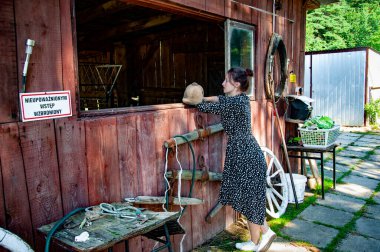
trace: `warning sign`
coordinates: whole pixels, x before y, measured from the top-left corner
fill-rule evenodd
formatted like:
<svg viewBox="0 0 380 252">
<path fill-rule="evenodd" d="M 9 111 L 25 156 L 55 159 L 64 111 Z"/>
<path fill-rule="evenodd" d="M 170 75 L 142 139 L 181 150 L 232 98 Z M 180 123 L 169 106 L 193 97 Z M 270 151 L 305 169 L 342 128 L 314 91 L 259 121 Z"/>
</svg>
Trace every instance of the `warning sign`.
<svg viewBox="0 0 380 252">
<path fill-rule="evenodd" d="M 72 116 L 71 100 L 70 91 L 51 91 L 53 92 L 20 93 L 20 99 L 22 118 L 22 122 L 29 121 L 33 121 L 38 120 L 49 119 Z"/>
</svg>

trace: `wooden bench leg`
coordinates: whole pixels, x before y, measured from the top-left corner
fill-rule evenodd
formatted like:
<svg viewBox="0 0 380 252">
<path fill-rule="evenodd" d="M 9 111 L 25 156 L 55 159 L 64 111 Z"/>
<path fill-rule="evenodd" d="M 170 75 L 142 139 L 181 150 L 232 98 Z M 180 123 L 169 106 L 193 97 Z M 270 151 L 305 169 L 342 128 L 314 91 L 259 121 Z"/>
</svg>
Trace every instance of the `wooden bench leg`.
<svg viewBox="0 0 380 252">
<path fill-rule="evenodd" d="M 334 147 L 333 150 L 333 188 L 336 189 L 336 166 L 335 162 L 336 158 L 336 153 L 335 151 L 336 147 Z"/>
<path fill-rule="evenodd" d="M 169 231 L 167 226 L 166 224 L 162 227 L 164 227 L 165 237 L 166 240 L 162 240 L 158 238 L 150 238 L 163 243 L 164 243 L 164 245 L 159 247 L 159 248 L 151 250 L 153 251 L 151 252 L 156 252 L 166 248 L 168 248 L 168 250 L 169 252 L 173 252 L 172 246 L 171 244 Z"/>
<path fill-rule="evenodd" d="M 166 224 L 164 226 L 165 234 L 167 245 L 169 252 L 173 252 L 171 243 L 170 238 L 170 236 L 168 228 Z"/>
<path fill-rule="evenodd" d="M 321 180 L 322 190 L 322 199 L 324 199 L 324 165 L 323 152 L 321 152 L 321 178 L 322 182 Z"/>
</svg>

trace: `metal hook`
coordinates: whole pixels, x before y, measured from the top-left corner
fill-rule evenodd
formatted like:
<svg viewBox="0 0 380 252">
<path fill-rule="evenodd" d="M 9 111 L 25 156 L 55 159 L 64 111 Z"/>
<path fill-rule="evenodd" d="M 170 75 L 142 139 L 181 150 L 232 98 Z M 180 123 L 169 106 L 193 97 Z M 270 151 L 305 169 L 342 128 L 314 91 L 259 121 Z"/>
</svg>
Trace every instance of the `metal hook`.
<svg viewBox="0 0 380 252">
<path fill-rule="evenodd" d="M 205 161 L 205 159 L 203 155 L 199 155 L 198 158 L 198 162 L 199 168 L 203 169 L 206 168 Z"/>
<path fill-rule="evenodd" d="M 203 114 L 197 113 L 195 117 L 196 123 L 197 125 L 195 126 L 199 129 L 204 129 L 205 127 L 204 119 L 202 115 Z"/>
</svg>

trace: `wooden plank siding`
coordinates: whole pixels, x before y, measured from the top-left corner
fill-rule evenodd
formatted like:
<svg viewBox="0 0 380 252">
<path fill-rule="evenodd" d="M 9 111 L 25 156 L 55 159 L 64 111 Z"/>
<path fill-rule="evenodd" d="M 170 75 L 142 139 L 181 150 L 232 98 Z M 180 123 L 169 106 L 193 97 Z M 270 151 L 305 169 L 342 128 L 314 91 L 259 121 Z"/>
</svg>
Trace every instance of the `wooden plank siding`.
<svg viewBox="0 0 380 252">
<path fill-rule="evenodd" d="M 139 176 L 134 181 L 139 184 L 139 188 L 138 195 L 158 195 L 157 190 L 157 183 L 162 180 L 157 177 L 156 173 L 155 150 L 155 135 L 154 114 L 150 112 L 146 113 L 143 113 L 136 118 L 136 128 L 138 129 L 137 134 L 136 142 L 137 162 L 137 168 L 139 171 Z M 142 251 L 146 252 L 150 251 L 154 247 L 155 241 L 143 237 L 142 242 Z"/>
<path fill-rule="evenodd" d="M 209 196 L 210 190 L 209 188 L 210 182 L 195 181 L 193 189 L 192 197 L 196 198 L 203 199 L 204 203 L 203 204 L 190 207 L 188 207 L 186 211 L 191 209 L 191 218 L 192 222 L 191 224 L 193 247 L 201 245 L 204 241 L 204 234 L 209 233 L 208 229 L 210 225 L 204 222 L 205 216 L 198 213 L 207 213 L 210 208 L 210 201 Z M 195 141 L 192 145 L 194 149 L 196 164 L 196 170 L 208 171 L 208 144 L 206 139 L 201 141 Z M 189 110 L 188 117 L 188 123 L 189 131 L 195 130 L 199 128 L 198 123 L 201 117 L 206 121 L 207 115 L 199 112 L 194 109 Z M 199 160 L 203 158 L 205 162 L 205 166 L 200 166 Z M 192 169 L 192 157 L 190 157 L 190 169 Z"/>
<path fill-rule="evenodd" d="M 207 0 L 206 2 L 205 11 L 219 15 L 224 16 L 225 16 L 225 11 L 224 2 L 226 1 L 222 0 Z"/>
<path fill-rule="evenodd" d="M 74 62 L 76 63 L 76 57 L 75 55 L 76 47 L 72 36 L 66 36 L 63 34 L 72 34 L 75 27 L 72 23 L 71 15 L 60 15 L 60 27 L 61 33 L 62 67 L 62 85 L 64 90 L 70 90 L 72 95 L 73 99 L 71 99 L 72 112 L 74 116 L 77 114 L 77 100 L 79 100 L 79 96 L 76 91 L 76 87 L 78 86 L 77 71 L 77 64 L 72 64 Z M 59 1 L 60 5 L 60 9 L 61 13 L 65 13 L 69 14 L 73 8 L 71 1 Z"/>
<path fill-rule="evenodd" d="M 114 136 L 117 136 L 116 118 L 108 118 L 100 120 L 91 120 L 85 122 L 85 127 L 87 163 L 89 201 L 89 205 L 97 205 L 103 202 L 117 202 L 121 200 L 120 179 L 120 172 L 118 162 L 118 139 Z M 125 251 L 125 244 L 121 243 L 114 246 L 115 251 Z"/>
<path fill-rule="evenodd" d="M 172 170 L 189 169 L 190 159 L 190 155 L 189 148 L 186 144 L 182 144 L 173 149 L 169 157 L 168 164 L 168 169 Z M 175 109 L 169 112 L 169 122 L 177 122 L 175 123 L 170 123 L 168 129 L 171 136 L 179 135 L 188 132 L 188 111 L 186 110 L 184 111 L 180 109 Z M 187 235 L 181 245 L 182 235 L 174 236 L 174 245 L 175 251 L 179 251 L 181 246 L 184 248 L 192 247 L 192 235 Z M 189 192 L 189 188 L 190 184 L 189 181 L 182 181 L 182 186 L 179 188 L 178 185 L 178 181 L 173 183 L 172 197 L 177 197 L 179 189 L 180 189 L 182 196 L 187 196 Z M 187 234 L 188 233 L 192 233 L 191 228 L 191 214 L 188 208 L 181 217 L 180 222 Z M 175 211 L 180 210 L 180 206 L 176 206 L 171 209 Z"/>
<path fill-rule="evenodd" d="M 219 132 L 219 133 L 212 135 L 208 138 L 208 159 L 209 171 L 218 172 L 222 172 L 223 168 L 224 153 L 225 149 L 223 149 L 223 139 L 224 133 Z M 203 234 L 207 240 L 211 238 L 220 231 L 220 227 L 225 227 L 225 208 L 222 208 L 212 220 L 212 225 L 209 226 L 208 233 Z M 217 204 L 217 200 L 219 195 L 220 185 L 219 183 L 210 183 L 209 190 L 209 198 L 211 206 L 210 210 Z M 207 121 L 206 125 L 212 125 L 220 122 L 219 116 L 209 114 L 207 117 Z M 218 225 L 214 225 L 214 223 L 218 223 Z"/>
<path fill-rule="evenodd" d="M 44 246 L 44 241 L 42 237 L 37 235 L 37 228 L 46 223 L 52 222 L 62 217 L 63 215 L 60 182 L 56 146 L 56 142 L 54 124 L 53 119 L 40 122 L 19 123 L 20 141 L 22 152 L 23 161 L 25 169 L 25 175 L 28 191 L 31 214 L 31 220 L 36 240 L 36 250 L 41 251 Z"/>
<path fill-rule="evenodd" d="M 164 141 L 175 135 L 187 133 L 201 127 L 221 122 L 218 116 L 201 113 L 192 107 L 170 106 L 157 110 L 153 105 L 149 111 L 136 110 L 117 114 L 96 116 L 92 118 L 80 116 L 79 108 L 75 23 L 72 19 L 73 1 L 51 0 L 4 0 L 0 9 L 0 215 L 0 225 L 17 234 L 37 250 L 42 252 L 45 242 L 44 237 L 37 233 L 36 228 L 57 220 L 76 208 L 107 202 L 120 201 L 127 197 L 142 195 L 163 196 L 165 191 L 164 170 L 166 149 L 162 146 Z M 220 21 L 228 18 L 255 26 L 255 99 L 251 101 L 253 134 L 260 144 L 272 149 L 277 157 L 284 162 L 284 156 L 280 146 L 281 140 L 276 120 L 273 116 L 273 104 L 265 98 L 264 77 L 266 54 L 273 28 L 284 38 L 291 67 L 294 71 L 301 86 L 303 77 L 305 29 L 306 11 L 302 0 L 284 0 L 273 25 L 272 16 L 249 7 L 250 6 L 272 12 L 272 1 L 244 0 L 181 0 L 161 1 L 134 0 L 126 1 L 187 16 Z M 186 47 L 176 37 L 169 34 L 160 44 L 145 40 L 135 52 L 126 46 L 126 54 L 133 53 L 151 56 L 146 58 L 146 75 L 138 76 L 145 89 L 154 91 L 163 87 L 175 92 L 186 83 L 193 82 L 185 76 L 196 76 L 196 81 L 207 83 L 207 60 L 213 57 L 218 60 L 220 55 L 206 55 L 202 53 L 184 53 Z M 25 42 L 27 38 L 37 41 L 30 60 L 27 83 L 27 91 L 71 90 L 74 117 L 23 123 L 18 121 L 18 93 L 25 56 Z M 182 245 L 185 252 L 207 241 L 234 221 L 235 213 L 229 208 L 223 208 L 212 220 L 211 224 L 205 222 L 206 215 L 217 202 L 221 182 L 198 182 L 194 185 L 193 196 L 204 200 L 204 204 L 188 207 L 180 221 L 186 231 L 186 236 Z M 206 165 L 200 167 L 198 161 L 195 169 L 222 173 L 226 143 L 225 133 L 218 133 L 207 138 L 193 142 L 195 157 L 203 156 Z M 128 241 L 129 251 L 150 251 L 156 243 L 146 238 L 137 237 Z M 187 144 L 182 144 L 177 151 L 183 169 L 192 169 L 192 156 Z M 168 169 L 179 170 L 174 151 L 169 152 Z M 283 117 L 280 124 L 289 135 L 296 130 L 295 125 L 285 124 Z M 182 235 L 172 236 L 175 252 L 180 250 Z M 182 196 L 187 196 L 190 188 L 190 181 L 182 181 Z M 115 246 L 115 251 L 124 250 L 124 244 Z M 281 117 L 286 104 L 279 103 Z M 177 181 L 172 189 L 173 197 L 177 192 Z M 161 72 L 156 72 L 155 64 L 161 64 Z M 173 44 L 177 44 L 178 52 L 171 49 Z M 130 63 L 132 70 L 141 68 Z M 177 205 L 170 210 L 180 210 Z M 298 163 L 293 162 L 295 171 Z M 159 52 L 163 60 L 159 62 Z M 204 123 L 198 121 L 200 115 Z M 173 61 L 179 64 L 169 64 Z"/>
<path fill-rule="evenodd" d="M 121 198 L 132 198 L 139 194 L 139 187 L 140 183 L 135 179 L 139 177 L 139 171 L 137 164 L 137 151 L 136 147 L 137 143 L 136 116 L 134 115 L 127 115 L 129 116 L 117 117 L 117 132 L 118 146 L 119 164 L 120 176 Z M 137 238 L 130 239 L 128 243 L 129 247 L 129 251 L 141 251 L 141 237 L 135 237 Z"/>
<path fill-rule="evenodd" d="M 85 140 L 85 128 L 84 121 L 78 121 L 73 118 L 68 119 L 55 120 L 55 127 L 57 148 L 61 187 L 62 200 L 63 204 L 63 210 L 64 214 L 67 214 L 74 209 L 80 207 L 85 207 L 89 205 L 88 180 Z"/>
<path fill-rule="evenodd" d="M 252 23 L 252 14 L 251 16 L 252 10 L 248 7 L 253 4 L 251 3 L 254 1 L 250 0 L 244 0 L 236 1 L 226 0 L 225 3 L 225 11 L 226 9 L 225 15 L 230 18 L 235 20 L 239 20 L 245 23 Z"/>
<path fill-rule="evenodd" d="M 88 175 L 89 199 L 89 205 L 95 205 L 104 202 L 112 202 L 120 200 L 120 176 L 118 160 L 118 146 L 116 130 L 116 118 L 104 118 L 85 121 L 86 149 Z"/>
<path fill-rule="evenodd" d="M 17 65 L 17 50 L 14 11 L 14 0 L 5 0 L 1 2 L 0 15 L 0 70 L 0 80 L 2 81 L 2 85 L 0 85 L 0 123 L 4 123 L 17 121 L 19 116 L 18 107 L 18 92 L 19 88 Z"/>
<path fill-rule="evenodd" d="M 28 1 L 20 0 L 15 0 L 16 32 L 17 36 L 18 70 L 19 83 L 21 83 L 21 79 L 23 67 L 25 60 L 25 43 L 27 39 L 32 39 L 36 41 L 28 68 L 26 90 L 28 92 L 53 91 L 63 89 L 62 62 L 62 51 L 60 21 L 61 13 L 67 15 L 64 10 L 60 11 L 60 0 L 54 0 L 48 1 L 44 0 Z M 67 50 L 73 50 L 68 47 Z M 69 64 L 72 65 L 73 61 Z"/>
<path fill-rule="evenodd" d="M 1 201 L 1 209 L 7 212 L 0 215 L 1 226 L 5 227 L 12 232 L 18 233 L 20 237 L 30 244 L 34 244 L 30 208 L 28 202 L 29 200 L 24 168 L 22 151 L 19 140 L 20 139 L 18 126 L 17 123 L 6 124 L 0 125 L 0 142 L 2 146 L 6 146 L 6 148 L 0 148 L 0 163 L 2 179 L 2 197 L 4 194 L 4 198 Z"/>
</svg>

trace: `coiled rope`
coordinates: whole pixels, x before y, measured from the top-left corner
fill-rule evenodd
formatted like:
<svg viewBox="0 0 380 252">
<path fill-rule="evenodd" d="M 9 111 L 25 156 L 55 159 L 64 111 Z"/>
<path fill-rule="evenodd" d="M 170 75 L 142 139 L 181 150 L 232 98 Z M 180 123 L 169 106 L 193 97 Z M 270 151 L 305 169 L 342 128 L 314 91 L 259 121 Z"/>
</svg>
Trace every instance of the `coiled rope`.
<svg viewBox="0 0 380 252">
<path fill-rule="evenodd" d="M 137 218 L 143 218 L 145 217 L 142 213 L 140 209 L 132 206 L 126 206 L 120 207 L 118 208 L 111 204 L 107 203 L 103 203 L 99 204 L 99 207 L 94 206 L 88 207 L 85 209 L 86 213 L 102 215 L 115 216 L 115 217 L 131 219 L 129 220 L 132 221 L 139 219 Z"/>
<path fill-rule="evenodd" d="M 102 203 L 98 206 L 93 206 L 85 208 L 78 208 L 72 211 L 57 222 L 49 232 L 46 239 L 46 242 L 44 251 L 49 252 L 51 239 L 55 232 L 64 224 L 67 219 L 79 212 L 84 211 L 86 212 L 85 217 L 87 214 L 94 215 L 106 215 L 113 216 L 121 218 L 128 218 L 130 222 L 137 220 L 143 220 L 148 219 L 146 215 L 142 214 L 141 210 L 135 207 L 131 206 L 120 207 L 118 208 L 110 204 L 106 203 Z M 84 220 L 81 225 L 82 226 L 86 222 L 86 216 Z"/>
</svg>

